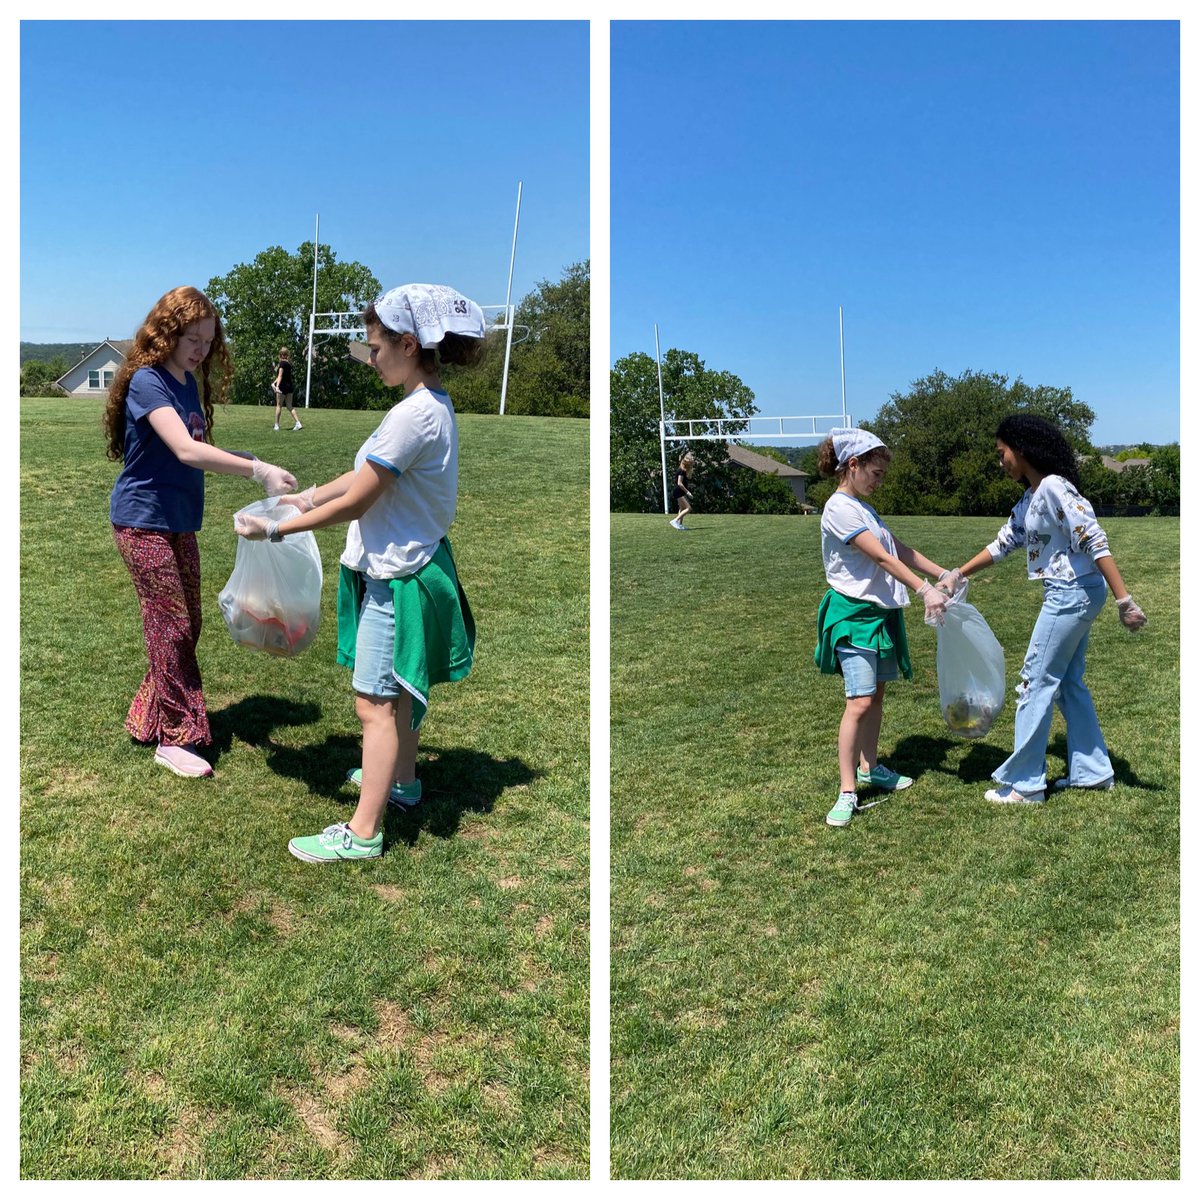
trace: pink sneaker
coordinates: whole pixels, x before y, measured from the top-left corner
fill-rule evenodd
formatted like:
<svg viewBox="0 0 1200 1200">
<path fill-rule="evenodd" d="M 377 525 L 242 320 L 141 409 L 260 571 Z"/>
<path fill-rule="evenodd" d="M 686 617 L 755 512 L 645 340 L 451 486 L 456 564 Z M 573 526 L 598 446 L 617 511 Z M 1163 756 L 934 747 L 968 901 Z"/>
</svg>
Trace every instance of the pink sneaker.
<svg viewBox="0 0 1200 1200">
<path fill-rule="evenodd" d="M 155 755 L 155 762 L 165 766 L 175 774 L 186 777 L 208 777 L 213 775 L 213 768 L 207 761 L 186 747 L 158 745 Z"/>
</svg>

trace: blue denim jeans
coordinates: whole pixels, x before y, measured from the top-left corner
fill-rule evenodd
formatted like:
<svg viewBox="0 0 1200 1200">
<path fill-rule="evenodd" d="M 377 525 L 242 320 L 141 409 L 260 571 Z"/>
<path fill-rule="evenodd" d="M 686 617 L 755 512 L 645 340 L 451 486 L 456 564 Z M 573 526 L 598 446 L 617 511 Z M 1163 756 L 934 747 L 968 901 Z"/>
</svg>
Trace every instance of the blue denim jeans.
<svg viewBox="0 0 1200 1200">
<path fill-rule="evenodd" d="M 1044 790 L 1046 783 L 1046 753 L 1055 703 L 1059 706 L 1066 723 L 1068 777 L 1073 785 L 1083 787 L 1103 783 L 1114 775 L 1089 691 L 1083 679 L 1086 649 L 1091 626 L 1105 603 L 1107 587 L 1102 577 L 1096 573 L 1071 582 L 1045 581 L 1042 607 L 1035 625 L 1016 689 L 1015 746 L 1012 754 L 991 776 L 1025 795 Z"/>
</svg>

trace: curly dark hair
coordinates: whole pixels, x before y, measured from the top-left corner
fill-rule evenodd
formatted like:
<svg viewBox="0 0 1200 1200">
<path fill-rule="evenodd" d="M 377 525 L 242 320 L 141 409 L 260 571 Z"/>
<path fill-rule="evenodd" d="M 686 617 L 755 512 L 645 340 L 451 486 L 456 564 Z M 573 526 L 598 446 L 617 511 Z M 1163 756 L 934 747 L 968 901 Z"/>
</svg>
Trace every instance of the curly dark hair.
<svg viewBox="0 0 1200 1200">
<path fill-rule="evenodd" d="M 1044 475 L 1055 474 L 1063 477 L 1078 489 L 1080 482 L 1076 454 L 1059 428 L 1046 418 L 1030 413 L 1014 413 L 1002 419 L 995 433 L 995 438 L 1026 459 L 1031 466 Z"/>
</svg>

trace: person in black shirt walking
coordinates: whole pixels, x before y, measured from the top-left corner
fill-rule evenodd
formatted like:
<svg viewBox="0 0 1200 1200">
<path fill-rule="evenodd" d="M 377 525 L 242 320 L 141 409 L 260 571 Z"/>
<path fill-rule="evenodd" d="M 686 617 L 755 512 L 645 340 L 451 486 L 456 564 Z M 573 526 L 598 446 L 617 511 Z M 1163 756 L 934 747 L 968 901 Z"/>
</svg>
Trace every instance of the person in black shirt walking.
<svg viewBox="0 0 1200 1200">
<path fill-rule="evenodd" d="M 274 431 L 279 431 L 279 420 L 282 406 L 286 405 L 294 421 L 293 431 L 303 428 L 293 404 L 293 393 L 292 370 L 288 348 L 281 348 L 279 352 L 279 361 L 275 364 L 276 376 L 271 386 L 275 397 L 275 408 Z"/>
</svg>

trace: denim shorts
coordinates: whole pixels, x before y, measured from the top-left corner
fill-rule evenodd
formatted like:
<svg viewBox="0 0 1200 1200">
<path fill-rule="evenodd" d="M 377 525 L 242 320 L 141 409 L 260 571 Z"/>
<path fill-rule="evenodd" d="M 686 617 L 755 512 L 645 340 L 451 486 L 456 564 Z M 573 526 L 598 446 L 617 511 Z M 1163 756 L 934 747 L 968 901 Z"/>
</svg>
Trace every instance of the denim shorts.
<svg viewBox="0 0 1200 1200">
<path fill-rule="evenodd" d="M 874 695 L 877 689 L 877 683 L 894 681 L 899 678 L 898 662 L 895 656 L 881 660 L 875 651 L 855 646 L 848 643 L 841 643 L 835 648 L 845 683 L 845 694 L 848 699 Z"/>
<path fill-rule="evenodd" d="M 395 618 L 390 580 L 376 580 L 365 576 L 365 588 L 357 632 L 352 687 L 359 694 L 382 697 L 396 697 L 402 694 L 403 689 L 394 672 Z"/>
</svg>

